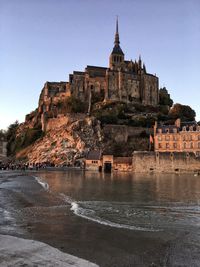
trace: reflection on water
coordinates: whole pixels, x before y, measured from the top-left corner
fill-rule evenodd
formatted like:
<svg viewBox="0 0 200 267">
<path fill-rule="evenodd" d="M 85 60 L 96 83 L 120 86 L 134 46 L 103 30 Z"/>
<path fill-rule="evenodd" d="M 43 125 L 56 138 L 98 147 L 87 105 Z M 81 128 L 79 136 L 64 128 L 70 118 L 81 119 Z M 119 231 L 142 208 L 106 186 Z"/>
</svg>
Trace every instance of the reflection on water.
<svg viewBox="0 0 200 267">
<path fill-rule="evenodd" d="M 72 170 L 66 172 L 42 172 L 37 175 L 47 183 L 51 193 L 61 197 L 67 203 L 71 206 L 71 210 L 76 215 L 94 222 L 113 227 L 132 230 L 149 231 L 161 231 L 167 228 L 172 229 L 177 227 L 185 229 L 192 226 L 198 227 L 200 223 L 200 210 L 199 206 L 200 200 L 200 177 L 196 177 L 188 174 L 179 175 L 171 174 L 152 174 L 146 175 L 126 173 L 117 173 L 107 174 L 95 172 L 84 172 Z"/>
</svg>

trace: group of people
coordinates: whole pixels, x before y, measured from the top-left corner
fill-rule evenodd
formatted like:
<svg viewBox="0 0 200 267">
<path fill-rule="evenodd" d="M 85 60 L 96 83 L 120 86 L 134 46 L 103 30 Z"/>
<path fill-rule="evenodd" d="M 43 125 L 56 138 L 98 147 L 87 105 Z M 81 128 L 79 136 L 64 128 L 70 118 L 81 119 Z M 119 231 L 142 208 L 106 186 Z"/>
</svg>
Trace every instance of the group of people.
<svg viewBox="0 0 200 267">
<path fill-rule="evenodd" d="M 12 162 L 0 162 L 0 170 L 37 170 L 48 167 L 55 167 L 55 165 L 54 164 L 49 162 L 41 163 L 28 163 L 18 162 L 14 162 L 10 161 Z"/>
</svg>

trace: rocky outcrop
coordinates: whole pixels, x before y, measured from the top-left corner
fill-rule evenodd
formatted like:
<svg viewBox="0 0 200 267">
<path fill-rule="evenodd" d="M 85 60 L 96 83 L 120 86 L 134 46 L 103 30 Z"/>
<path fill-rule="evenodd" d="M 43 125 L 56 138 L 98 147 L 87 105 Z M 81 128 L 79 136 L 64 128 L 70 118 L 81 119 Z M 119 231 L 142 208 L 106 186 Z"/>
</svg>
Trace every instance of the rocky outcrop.
<svg viewBox="0 0 200 267">
<path fill-rule="evenodd" d="M 101 150 L 103 143 L 103 134 L 100 125 L 99 121 L 92 117 L 87 117 L 85 114 L 85 117 L 81 119 L 76 120 L 69 124 L 65 124 L 55 128 L 48 131 L 44 137 L 38 140 L 31 146 L 27 149 L 17 154 L 18 158 L 26 156 L 29 163 L 42 163 L 46 162 L 53 163 L 56 165 L 73 165 L 87 154 L 89 150 L 100 148 Z"/>
</svg>

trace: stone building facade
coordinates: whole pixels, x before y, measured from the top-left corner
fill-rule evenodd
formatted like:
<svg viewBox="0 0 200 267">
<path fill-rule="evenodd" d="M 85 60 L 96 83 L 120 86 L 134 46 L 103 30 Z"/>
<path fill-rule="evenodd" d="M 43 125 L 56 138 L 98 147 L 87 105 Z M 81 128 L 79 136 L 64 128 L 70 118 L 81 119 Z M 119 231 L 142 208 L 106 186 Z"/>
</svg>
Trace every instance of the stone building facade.
<svg viewBox="0 0 200 267">
<path fill-rule="evenodd" d="M 155 152 L 192 152 L 196 154 L 200 155 L 200 125 L 196 124 L 196 122 L 183 122 L 182 124 L 180 119 L 177 119 L 174 125 L 162 125 L 158 126 L 156 122 L 154 129 L 154 148 Z"/>
<path fill-rule="evenodd" d="M 120 46 L 118 26 L 118 19 L 116 25 L 116 30 L 113 50 L 112 51 L 109 57 L 109 67 L 86 66 L 85 71 L 75 71 L 69 75 L 69 82 L 46 82 L 40 96 L 39 103 L 39 110 L 41 113 L 51 111 L 54 109 L 54 105 L 58 99 L 63 97 L 72 96 L 81 100 L 89 105 L 93 96 L 100 101 L 122 101 L 128 103 L 132 103 L 136 102 L 145 105 L 157 106 L 159 101 L 159 81 L 157 76 L 149 73 L 146 70 L 145 64 L 142 61 L 140 56 L 138 60 L 133 61 L 131 60 L 125 60 L 125 56 Z"/>
<path fill-rule="evenodd" d="M 87 66 L 84 72 L 80 72 L 74 71 L 69 77 L 69 84 L 68 89 L 70 90 L 70 94 L 72 94 L 84 101 L 88 99 L 92 95 L 99 95 L 99 98 L 103 98 L 105 100 L 114 100 L 121 101 L 129 103 L 133 102 L 137 102 L 141 103 L 145 105 L 149 105 L 156 106 L 159 100 L 158 87 L 158 78 L 154 75 L 147 73 L 146 68 L 142 61 L 140 57 L 138 61 L 126 60 L 123 52 L 120 46 L 118 27 L 118 20 L 116 23 L 116 31 L 115 36 L 114 47 L 110 55 L 109 60 L 109 67 L 105 67 Z"/>
</svg>

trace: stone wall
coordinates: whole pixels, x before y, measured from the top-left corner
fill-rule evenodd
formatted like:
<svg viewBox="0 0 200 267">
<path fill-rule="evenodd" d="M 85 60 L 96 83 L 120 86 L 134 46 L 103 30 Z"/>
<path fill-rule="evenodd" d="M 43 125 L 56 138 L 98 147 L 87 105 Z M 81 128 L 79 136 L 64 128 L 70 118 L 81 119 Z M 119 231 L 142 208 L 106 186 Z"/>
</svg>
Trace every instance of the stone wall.
<svg viewBox="0 0 200 267">
<path fill-rule="evenodd" d="M 103 128 L 104 134 L 108 136 L 112 139 L 116 141 L 117 142 L 127 142 L 129 137 L 138 136 L 143 132 L 146 131 L 147 133 L 148 134 L 153 133 L 153 129 L 149 129 L 141 127 L 134 127 L 123 125 L 105 125 Z"/>
<path fill-rule="evenodd" d="M 142 152 L 138 151 L 133 153 L 133 171 L 136 172 L 163 172 L 167 173 L 180 172 L 200 172 L 200 156 L 198 156 L 193 153 L 185 153 L 179 152 L 175 153 L 165 152 L 161 153 L 155 152 Z"/>
<path fill-rule="evenodd" d="M 74 114 L 62 115 L 62 114 L 55 118 L 51 118 L 47 120 L 46 125 L 46 131 L 52 130 L 60 127 L 64 125 L 67 125 L 72 123 L 78 120 L 83 119 L 87 116 L 84 114 L 80 114 L 76 113 L 78 114 Z"/>
</svg>

